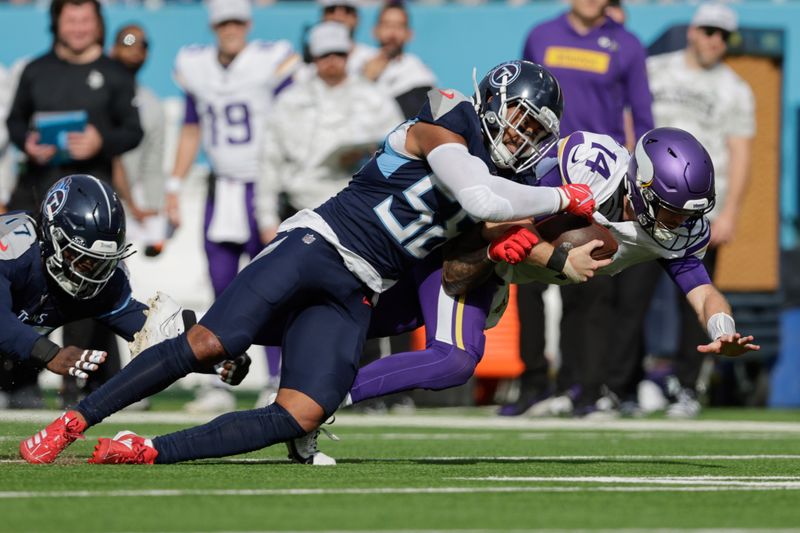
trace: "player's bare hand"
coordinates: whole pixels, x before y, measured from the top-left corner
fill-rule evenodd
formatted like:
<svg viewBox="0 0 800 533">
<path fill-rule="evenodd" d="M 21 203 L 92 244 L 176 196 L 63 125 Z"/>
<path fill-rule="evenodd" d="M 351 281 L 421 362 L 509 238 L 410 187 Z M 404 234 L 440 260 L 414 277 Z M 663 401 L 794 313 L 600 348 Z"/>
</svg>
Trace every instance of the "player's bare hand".
<svg viewBox="0 0 800 533">
<path fill-rule="evenodd" d="M 220 376 L 220 380 L 228 384 L 236 386 L 240 384 L 249 371 L 251 360 L 249 356 L 245 353 L 232 360 L 227 360 L 215 365 L 215 371 Z"/>
<path fill-rule="evenodd" d="M 137 204 L 131 201 L 128 205 L 130 215 L 138 222 L 142 223 L 147 218 L 154 216 L 158 214 L 157 210 L 139 208 Z"/>
<path fill-rule="evenodd" d="M 83 132 L 72 132 L 67 135 L 68 150 L 71 157 L 76 160 L 86 160 L 92 158 L 100 152 L 103 144 L 103 140 L 98 131 L 93 125 L 88 124 Z"/>
<path fill-rule="evenodd" d="M 726 244 L 732 241 L 735 235 L 736 227 L 736 218 L 735 214 L 729 214 L 726 212 L 722 212 L 718 218 L 711 223 L 710 245 L 715 247 Z"/>
<path fill-rule="evenodd" d="M 268 244 L 274 239 L 277 234 L 277 229 L 273 227 L 266 228 L 262 228 L 260 231 L 260 237 L 262 244 Z"/>
<path fill-rule="evenodd" d="M 591 254 L 594 249 L 604 246 L 603 241 L 596 239 L 581 246 L 574 248 L 568 252 L 568 257 L 563 272 L 571 282 L 576 283 L 584 282 L 593 277 L 596 270 L 611 264 L 612 259 L 596 260 L 591 257 Z"/>
<path fill-rule="evenodd" d="M 107 353 L 103 351 L 85 349 L 74 346 L 68 346 L 61 348 L 54 358 L 47 364 L 46 368 L 55 373 L 66 376 L 72 376 L 85 379 L 89 377 L 88 372 L 95 372 L 106 359 Z"/>
<path fill-rule="evenodd" d="M 170 223 L 176 228 L 180 226 L 181 222 L 179 198 L 177 193 L 169 192 L 165 194 L 165 200 L 164 209 Z"/>
<path fill-rule="evenodd" d="M 724 335 L 709 344 L 697 346 L 697 350 L 702 353 L 718 354 L 730 357 L 738 357 L 750 351 L 759 351 L 761 346 L 753 343 L 754 338 L 752 335 L 746 336 L 742 336 L 739 332 L 731 335 Z"/>
<path fill-rule="evenodd" d="M 57 151 L 56 146 L 39 144 L 40 136 L 38 132 L 30 132 L 26 139 L 24 148 L 26 153 L 39 165 L 45 165 L 54 157 Z"/>
</svg>

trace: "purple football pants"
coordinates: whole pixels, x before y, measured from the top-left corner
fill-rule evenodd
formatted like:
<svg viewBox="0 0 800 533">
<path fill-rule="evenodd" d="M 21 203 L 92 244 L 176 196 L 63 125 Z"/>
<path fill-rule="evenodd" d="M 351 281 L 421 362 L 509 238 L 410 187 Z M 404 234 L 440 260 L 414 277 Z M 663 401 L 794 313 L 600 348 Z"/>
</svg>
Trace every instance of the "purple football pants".
<svg viewBox="0 0 800 533">
<path fill-rule="evenodd" d="M 388 291 L 381 296 L 372 318 L 368 337 L 388 336 L 412 330 L 424 324 L 426 328 L 426 349 L 419 351 L 393 354 L 366 365 L 359 370 L 350 392 L 353 403 L 376 397 L 418 388 L 440 390 L 464 384 L 472 375 L 484 352 L 485 342 L 484 331 L 486 320 L 497 285 L 491 281 L 466 296 L 455 298 L 446 295 L 441 285 L 441 259 L 434 253 Z"/>
</svg>

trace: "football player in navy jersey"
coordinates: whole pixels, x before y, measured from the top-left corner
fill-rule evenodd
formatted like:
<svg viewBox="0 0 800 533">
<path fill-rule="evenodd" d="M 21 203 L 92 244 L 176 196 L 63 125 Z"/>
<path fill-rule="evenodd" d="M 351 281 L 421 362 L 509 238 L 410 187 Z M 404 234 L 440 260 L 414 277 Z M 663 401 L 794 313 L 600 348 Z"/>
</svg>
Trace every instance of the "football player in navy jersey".
<svg viewBox="0 0 800 533">
<path fill-rule="evenodd" d="M 184 326 L 179 307 L 171 301 L 150 308 L 132 297 L 127 270 L 121 261 L 133 253 L 126 241 L 125 217 L 121 203 L 107 184 L 90 175 L 69 175 L 57 181 L 46 194 L 37 221 L 24 211 L 0 215 L 0 352 L 14 360 L 31 360 L 57 374 L 85 378 L 105 361 L 106 352 L 74 346 L 62 347 L 47 338 L 49 333 L 67 323 L 86 318 L 93 318 L 107 325 L 118 335 L 143 347 L 157 339 L 183 331 Z M 237 375 L 230 375 L 229 382 L 240 382 L 246 372 L 249 358 L 227 362 L 226 377 L 233 369 Z M 31 458 L 36 458 L 38 443 L 25 441 L 20 449 Z"/>
<path fill-rule="evenodd" d="M 218 363 L 231 353 L 241 353 L 252 344 L 267 344 L 281 338 L 284 364 L 276 402 L 264 408 L 225 414 L 205 425 L 148 440 L 126 431 L 111 439 L 101 439 L 90 461 L 94 463 L 166 463 L 244 453 L 307 434 L 338 407 L 352 384 L 376 297 L 438 246 L 480 221 L 510 221 L 564 211 L 590 217 L 594 206 L 588 186 L 568 184 L 557 188 L 529 187 L 498 176 L 501 170 L 512 174 L 532 167 L 558 139 L 558 126 L 563 104 L 557 81 L 542 66 L 515 60 L 492 69 L 480 84 L 474 102 L 454 90 L 432 90 L 420 114 L 391 132 L 376 155 L 356 174 L 347 188 L 315 210 L 303 210 L 282 224 L 278 235 L 235 279 L 199 323 L 184 334 L 151 347 L 69 413 L 77 422 L 69 433 L 55 422 L 37 435 L 49 453 L 40 455 L 40 462 L 51 462 L 79 434 L 119 409 L 161 390 L 186 374 Z"/>
</svg>

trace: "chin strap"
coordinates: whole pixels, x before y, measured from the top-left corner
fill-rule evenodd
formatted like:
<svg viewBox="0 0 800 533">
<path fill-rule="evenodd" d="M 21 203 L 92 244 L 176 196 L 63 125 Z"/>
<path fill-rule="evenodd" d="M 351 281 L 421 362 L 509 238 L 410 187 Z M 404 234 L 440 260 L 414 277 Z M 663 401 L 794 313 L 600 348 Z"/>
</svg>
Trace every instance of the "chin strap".
<svg viewBox="0 0 800 533">
<path fill-rule="evenodd" d="M 476 111 L 480 116 L 480 107 L 482 103 L 482 100 L 477 79 L 477 71 L 476 67 L 473 67 L 472 72 L 472 77 L 474 92 L 474 106 Z"/>
</svg>

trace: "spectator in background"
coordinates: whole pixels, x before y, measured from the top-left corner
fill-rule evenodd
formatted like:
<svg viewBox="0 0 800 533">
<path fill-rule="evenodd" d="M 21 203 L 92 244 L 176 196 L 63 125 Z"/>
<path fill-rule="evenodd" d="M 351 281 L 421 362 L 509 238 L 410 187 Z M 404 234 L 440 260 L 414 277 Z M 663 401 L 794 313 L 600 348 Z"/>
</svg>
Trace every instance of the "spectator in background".
<svg viewBox="0 0 800 533">
<path fill-rule="evenodd" d="M 427 91 L 436 86 L 436 78 L 432 71 L 415 55 L 405 51 L 405 47 L 413 37 L 408 12 L 401 2 L 387 4 L 380 10 L 373 33 L 380 46 L 364 66 L 362 73 L 367 79 L 375 82 L 378 88 L 395 98 L 406 119 L 415 117 L 426 100 Z"/>
<path fill-rule="evenodd" d="M 696 11 L 687 31 L 687 45 L 685 49 L 649 58 L 647 64 L 654 100 L 653 109 L 657 126 L 681 127 L 696 136 L 706 147 L 713 161 L 716 173 L 716 207 L 709 216 L 711 222 L 711 240 L 704 262 L 713 279 L 718 249 L 734 239 L 739 215 L 750 176 L 752 141 L 755 131 L 754 95 L 748 84 L 723 62 L 730 37 L 739 28 L 736 13 L 724 4 L 702 4 Z M 700 405 L 696 398 L 696 385 L 703 359 L 695 347 L 705 341 L 705 333 L 697 322 L 689 316 L 691 309 L 681 304 L 682 330 L 674 371 L 680 386 L 673 390 L 667 415 L 677 417 L 692 417 L 698 414 Z"/>
<path fill-rule="evenodd" d="M 372 153 L 386 134 L 403 120 L 399 107 L 391 97 L 363 78 L 348 73 L 348 54 L 353 45 L 347 26 L 334 22 L 322 22 L 312 29 L 309 35 L 309 48 L 316 70 L 312 78 L 294 83 L 278 97 L 272 119 L 267 125 L 262 145 L 262 179 L 258 197 L 259 221 L 263 229 L 268 231 L 275 223 L 279 205 L 274 192 L 279 189 L 285 192 L 289 210 L 284 217 L 302 209 L 315 208 L 344 188 L 362 161 Z"/>
<path fill-rule="evenodd" d="M 8 132 L 6 125 L 6 119 L 10 108 L 13 91 L 11 73 L 4 67 L 0 64 L 0 214 L 4 213 L 13 187 L 13 182 L 15 177 L 11 167 L 11 153 Z"/>
<path fill-rule="evenodd" d="M 141 124 L 144 132 L 142 141 L 137 148 L 126 153 L 115 163 L 113 176 L 115 189 L 127 205 L 129 240 L 138 240 L 144 243 L 146 252 L 159 246 L 165 237 L 166 224 L 164 218 L 156 215 L 162 210 L 164 198 L 165 174 L 163 169 L 166 122 L 162 102 L 152 90 L 137 83 L 136 94 Z M 148 59 L 149 41 L 143 28 L 137 24 L 129 24 L 117 30 L 110 56 L 122 63 L 135 77 Z"/>
<path fill-rule="evenodd" d="M 318 0 L 322 8 L 322 15 L 321 20 L 324 22 L 328 21 L 341 23 L 347 27 L 354 44 L 349 54 L 347 68 L 349 74 L 360 74 L 363 70 L 364 66 L 369 59 L 373 57 L 376 49 L 371 46 L 361 43 L 355 41 L 355 35 L 359 21 L 359 16 L 358 9 L 360 4 L 360 0 Z"/>
<path fill-rule="evenodd" d="M 544 65 L 558 78 L 564 95 L 565 107 L 561 123 L 561 137 L 580 130 L 609 135 L 622 145 L 626 144 L 624 109 L 630 107 L 636 139 L 652 128 L 651 97 L 647 81 L 644 48 L 635 36 L 605 14 L 609 0 L 572 0 L 570 11 L 532 28 L 524 44 L 523 58 Z M 604 368 L 611 345 L 610 317 L 623 311 L 626 316 L 615 321 L 614 338 L 630 338 L 625 347 L 641 337 L 641 317 L 627 316 L 627 303 L 658 271 L 657 265 L 648 264 L 635 267 L 614 278 L 597 277 L 584 284 L 561 287 L 563 310 L 561 325 L 561 366 L 556 390 L 563 394 L 548 406 L 558 414 L 594 412 L 601 397 L 601 386 L 607 377 Z M 520 394 L 517 402 L 501 407 L 500 415 L 520 415 L 548 395 L 547 363 L 544 357 L 544 307 L 541 295 L 545 287 L 539 283 L 519 286 L 518 296 L 520 320 L 523 325 L 520 337 L 521 355 L 527 367 L 520 380 Z M 601 153 L 594 163 L 593 171 L 607 176 L 609 166 Z M 643 269 L 653 274 L 642 275 Z"/>
<path fill-rule="evenodd" d="M 287 41 L 268 42 L 247 40 L 251 25 L 251 6 L 248 0 L 211 0 L 208 5 L 210 24 L 216 36 L 216 44 L 209 46 L 189 45 L 180 50 L 175 61 L 175 79 L 185 93 L 186 109 L 172 176 L 167 180 L 165 205 L 169 219 L 176 226 L 180 225 L 179 194 L 182 184 L 192 167 L 202 145 L 211 167 L 211 176 L 204 220 L 204 239 L 210 277 L 215 297 L 219 296 L 237 274 L 242 254 L 255 257 L 263 246 L 255 216 L 254 197 L 258 172 L 258 156 L 264 127 L 270 120 L 274 96 L 288 81 L 299 59 Z M 221 412 L 234 408 L 234 398 L 226 389 L 205 390 L 186 408 L 194 412 Z M 268 349 L 269 373 L 273 383 L 279 375 L 280 352 Z M 264 228 L 264 242 L 270 240 L 277 226 L 276 219 L 269 228 Z"/>
<path fill-rule="evenodd" d="M 26 156 L 25 165 L 10 199 L 8 208 L 38 211 L 42 196 L 55 181 L 66 174 L 90 174 L 107 183 L 111 183 L 113 158 L 135 147 L 141 139 L 142 133 L 134 98 L 135 88 L 133 77 L 119 64 L 103 54 L 104 25 L 100 4 L 95 0 L 54 0 L 50 6 L 50 26 L 53 37 L 53 45 L 50 51 L 27 64 L 21 74 L 7 123 L 11 140 Z M 37 112 L 86 111 L 87 121 L 84 131 L 67 133 L 67 156 L 56 159 L 57 147 L 40 143 L 39 133 L 30 127 Z M 38 368 L 6 360 L 1 387 L 11 393 L 13 407 L 36 407 L 42 405 L 37 383 Z M 93 321 L 75 323 L 64 331 L 65 344 L 90 345 L 109 352 L 109 360 L 118 359 L 115 336 L 106 328 L 96 328 Z"/>
</svg>

